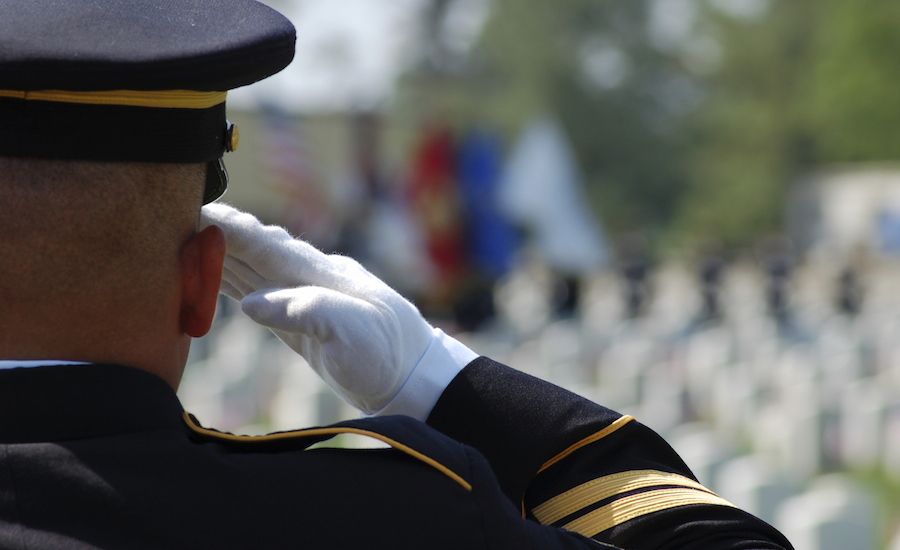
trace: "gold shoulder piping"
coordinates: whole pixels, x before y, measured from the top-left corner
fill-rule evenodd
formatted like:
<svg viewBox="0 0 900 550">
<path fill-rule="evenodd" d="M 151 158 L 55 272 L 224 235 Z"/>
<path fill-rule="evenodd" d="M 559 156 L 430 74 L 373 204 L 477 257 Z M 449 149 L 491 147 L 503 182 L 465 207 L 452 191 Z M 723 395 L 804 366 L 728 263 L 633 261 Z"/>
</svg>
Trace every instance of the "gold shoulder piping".
<svg viewBox="0 0 900 550">
<path fill-rule="evenodd" d="M 533 509 L 534 516 L 543 524 L 551 524 L 590 505 L 613 496 L 634 490 L 660 485 L 675 485 L 713 493 L 700 483 L 682 475 L 655 470 L 632 470 L 600 477 L 577 486 L 546 501 Z"/>
<path fill-rule="evenodd" d="M 580 448 L 599 440 L 611 434 L 635 419 L 629 415 L 623 415 L 604 428 L 593 434 L 573 444 L 543 464 L 537 472 L 539 474 Z"/>
<path fill-rule="evenodd" d="M 204 428 L 196 424 L 186 411 L 183 418 L 188 427 L 194 432 L 207 437 L 241 443 L 256 443 L 325 435 L 354 434 L 365 436 L 381 441 L 402 452 L 432 467 L 451 479 L 466 490 L 471 491 L 473 486 L 459 475 L 441 463 L 402 443 L 376 432 L 349 427 L 329 428 L 316 428 L 290 431 L 258 436 L 228 434 Z"/>
<path fill-rule="evenodd" d="M 227 92 L 219 91 L 206 92 L 186 90 L 141 91 L 130 90 L 86 91 L 42 90 L 32 91 L 0 90 L 0 98 L 11 98 L 29 101 L 40 101 L 92 105 L 125 106 L 161 108 L 200 109 L 207 109 L 226 102 Z"/>
</svg>

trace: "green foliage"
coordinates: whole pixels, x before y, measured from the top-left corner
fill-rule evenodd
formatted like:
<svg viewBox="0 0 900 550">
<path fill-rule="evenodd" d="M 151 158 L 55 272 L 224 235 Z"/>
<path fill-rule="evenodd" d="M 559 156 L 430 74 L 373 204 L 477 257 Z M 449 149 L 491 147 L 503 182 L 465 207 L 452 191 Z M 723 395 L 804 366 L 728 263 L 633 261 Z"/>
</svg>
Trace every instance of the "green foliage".
<svg viewBox="0 0 900 550">
<path fill-rule="evenodd" d="M 653 121 L 662 115 L 653 115 L 641 99 L 619 92 L 592 94 L 574 82 L 561 80 L 558 93 L 562 98 L 556 111 L 568 132 L 585 175 L 590 197 L 606 226 L 615 232 L 627 232 L 642 229 L 655 235 L 670 223 L 681 192 L 685 188 L 684 169 L 680 152 L 681 144 L 677 137 L 654 128 Z"/>
<path fill-rule="evenodd" d="M 773 2 L 769 11 L 759 21 L 732 19 L 707 11 L 707 20 L 717 31 L 724 53 L 721 68 L 707 81 L 708 98 L 694 122 L 701 138 L 693 147 L 691 161 L 692 188 L 683 201 L 677 227 L 686 239 L 719 232 L 731 244 L 749 244 L 762 233 L 780 229 L 785 192 L 796 178 L 820 165 L 840 162 L 897 160 L 900 156 L 900 95 L 896 92 L 900 79 L 900 5 L 879 0 L 848 2 L 837 0 L 794 0 L 790 2 Z"/>
<path fill-rule="evenodd" d="M 761 235 L 777 230 L 781 217 L 786 183 L 811 166 L 813 153 L 809 150 L 810 134 L 805 114 L 807 84 L 815 23 L 814 2 L 809 0 L 775 3 L 770 11 L 759 21 L 738 20 L 708 12 L 707 19 L 724 50 L 720 67 L 707 81 L 708 98 L 693 122 L 699 136 L 691 151 L 691 191 L 684 197 L 677 228 L 688 239 L 716 236 L 731 246 L 747 245 Z"/>
<path fill-rule="evenodd" d="M 887 548 L 890 538 L 900 525 L 900 482 L 882 469 L 865 469 L 851 472 L 855 480 L 865 487 L 868 492 L 874 497 L 877 515 L 874 519 L 879 527 L 880 546 Z"/>
<path fill-rule="evenodd" d="M 431 111 L 465 124 L 475 122 L 498 129 L 510 145 L 524 126 L 537 117 L 549 114 L 559 119 L 572 141 L 592 201 L 607 227 L 616 232 L 650 228 L 660 230 L 670 223 L 685 183 L 679 132 L 683 117 L 671 100 L 670 88 L 681 84 L 687 75 L 676 56 L 653 47 L 648 37 L 647 22 L 649 0 L 558 0 L 552 3 L 539 0 L 494 0 L 492 13 L 481 38 L 467 61 L 467 71 L 456 78 L 420 70 L 419 79 L 402 86 L 400 105 L 420 105 L 426 100 Z M 597 85 L 585 71 L 585 58 L 595 51 L 619 57 L 622 74 L 606 85 Z M 412 101 L 412 90 L 429 90 Z"/>
<path fill-rule="evenodd" d="M 894 160 L 900 158 L 900 27 L 900 3 L 880 0 L 857 0 L 853 2 L 827 0 L 816 44 L 817 55 L 811 97 L 816 130 L 824 157 L 831 161 L 871 161 Z"/>
</svg>

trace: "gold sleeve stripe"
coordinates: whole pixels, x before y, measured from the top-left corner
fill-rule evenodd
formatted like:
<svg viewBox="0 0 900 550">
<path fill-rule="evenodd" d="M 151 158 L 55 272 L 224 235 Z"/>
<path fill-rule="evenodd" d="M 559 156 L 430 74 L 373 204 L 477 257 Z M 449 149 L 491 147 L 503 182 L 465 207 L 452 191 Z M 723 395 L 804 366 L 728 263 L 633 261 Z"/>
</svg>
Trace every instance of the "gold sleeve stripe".
<svg viewBox="0 0 900 550">
<path fill-rule="evenodd" d="M 590 537 L 630 520 L 655 512 L 683 506 L 705 504 L 727 506 L 733 507 L 734 505 L 718 496 L 699 490 L 683 488 L 663 489 L 635 494 L 618 500 L 592 511 L 577 519 L 565 524 L 562 528 Z"/>
<path fill-rule="evenodd" d="M 439 462 L 393 439 L 378 433 L 350 427 L 322 428 L 305 429 L 258 436 L 228 434 L 204 428 L 196 424 L 186 411 L 183 418 L 188 427 L 194 432 L 211 438 L 242 443 L 257 443 L 316 436 L 346 434 L 355 434 L 369 437 L 383 442 L 395 449 L 416 459 L 432 467 L 451 479 L 466 490 L 471 491 L 473 486 L 458 474 Z"/>
<path fill-rule="evenodd" d="M 613 496 L 634 490 L 659 485 L 673 485 L 687 487 L 712 493 L 700 483 L 682 475 L 654 470 L 633 470 L 600 477 L 575 487 L 550 499 L 534 508 L 533 514 L 542 524 L 551 524 L 585 507 Z"/>
<path fill-rule="evenodd" d="M 126 106 L 160 108 L 206 109 L 226 102 L 227 92 L 208 92 L 184 90 L 143 91 L 123 90 L 101 91 L 78 91 L 44 90 L 32 91 L 0 90 L 0 98 L 11 98 L 24 100 L 93 105 Z"/>
<path fill-rule="evenodd" d="M 573 444 L 543 464 L 538 471 L 539 474 L 578 449 L 601 439 L 611 434 L 635 419 L 629 415 L 623 415 L 601 430 Z"/>
</svg>

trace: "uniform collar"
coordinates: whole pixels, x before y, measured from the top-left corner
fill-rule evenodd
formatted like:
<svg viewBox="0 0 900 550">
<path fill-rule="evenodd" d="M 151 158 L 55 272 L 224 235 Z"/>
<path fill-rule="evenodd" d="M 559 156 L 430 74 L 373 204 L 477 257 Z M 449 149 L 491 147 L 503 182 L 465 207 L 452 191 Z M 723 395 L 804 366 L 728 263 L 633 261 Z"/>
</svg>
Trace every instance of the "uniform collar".
<svg viewBox="0 0 900 550">
<path fill-rule="evenodd" d="M 185 429 L 181 417 L 183 409 L 174 392 L 163 380 L 152 374 L 136 369 L 118 365 L 87 364 L 83 365 L 60 365 L 0 370 L 0 442 L 25 442 L 56 441 L 113 435 L 122 433 L 168 429 Z"/>
<path fill-rule="evenodd" d="M 44 360 L 0 360 L 0 370 L 15 368 L 30 368 L 43 366 L 66 365 L 88 364 L 88 363 L 80 361 L 54 360 L 50 359 Z"/>
</svg>

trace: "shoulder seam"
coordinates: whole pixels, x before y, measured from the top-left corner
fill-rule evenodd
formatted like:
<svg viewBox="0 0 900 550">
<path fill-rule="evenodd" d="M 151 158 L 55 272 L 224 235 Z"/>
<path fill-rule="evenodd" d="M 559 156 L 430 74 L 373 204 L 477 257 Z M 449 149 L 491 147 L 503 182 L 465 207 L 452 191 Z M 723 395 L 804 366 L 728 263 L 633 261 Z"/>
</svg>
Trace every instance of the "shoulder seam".
<svg viewBox="0 0 900 550">
<path fill-rule="evenodd" d="M 377 432 L 350 427 L 314 428 L 281 432 L 265 435 L 254 436 L 248 435 L 238 435 L 220 432 L 202 427 L 186 411 L 183 415 L 183 419 L 188 428 L 193 432 L 207 438 L 227 441 L 235 443 L 250 444 L 318 436 L 332 436 L 340 434 L 353 434 L 365 436 L 378 440 L 403 453 L 433 468 L 452 480 L 467 491 L 472 492 L 472 485 L 464 478 L 440 462 L 398 441 Z"/>
</svg>

